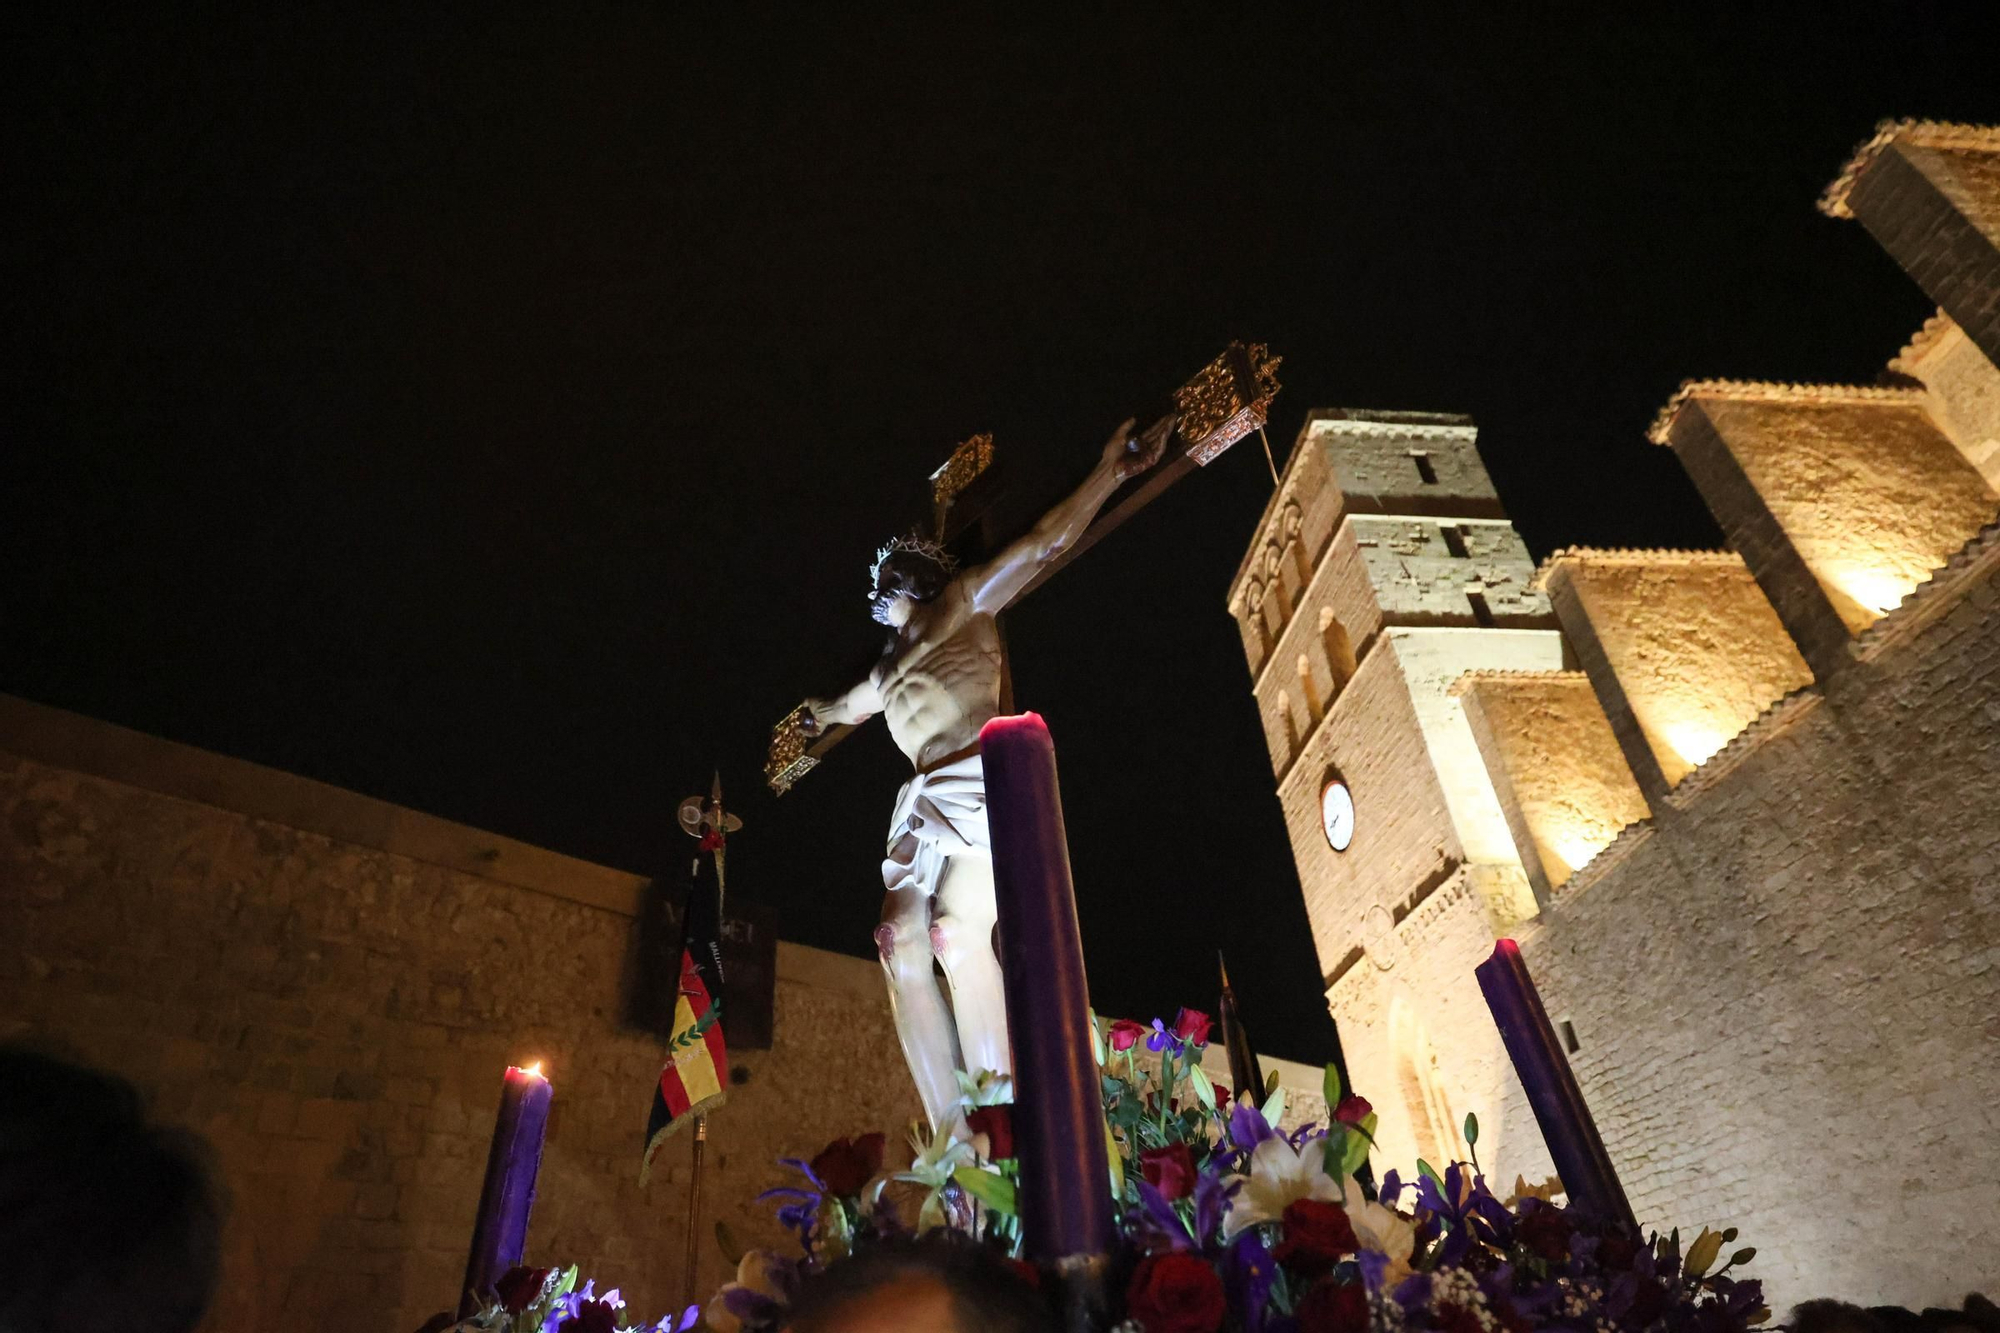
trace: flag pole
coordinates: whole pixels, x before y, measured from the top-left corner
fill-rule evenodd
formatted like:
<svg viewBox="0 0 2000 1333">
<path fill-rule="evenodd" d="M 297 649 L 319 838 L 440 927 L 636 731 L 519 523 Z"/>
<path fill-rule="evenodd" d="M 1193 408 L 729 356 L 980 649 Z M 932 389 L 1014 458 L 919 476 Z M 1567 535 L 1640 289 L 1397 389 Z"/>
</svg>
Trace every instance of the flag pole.
<svg viewBox="0 0 2000 1333">
<path fill-rule="evenodd" d="M 701 1233 L 701 1189 L 708 1127 L 706 1112 L 698 1112 L 694 1118 L 691 1152 L 687 1239 L 684 1262 L 684 1291 L 683 1308 L 696 1303 L 699 1242 Z M 710 851 L 713 858 L 717 883 L 716 929 L 720 932 L 726 895 L 725 866 L 726 835 L 730 827 L 723 806 L 719 770 L 714 773 L 706 823 L 713 839 Z"/>
</svg>

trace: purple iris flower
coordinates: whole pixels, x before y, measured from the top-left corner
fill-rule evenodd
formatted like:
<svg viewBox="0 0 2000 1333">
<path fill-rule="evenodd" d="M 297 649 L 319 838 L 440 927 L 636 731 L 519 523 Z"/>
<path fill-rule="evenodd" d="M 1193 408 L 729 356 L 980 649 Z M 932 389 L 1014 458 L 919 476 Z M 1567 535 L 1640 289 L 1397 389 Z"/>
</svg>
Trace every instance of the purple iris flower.
<svg viewBox="0 0 2000 1333">
<path fill-rule="evenodd" d="M 1246 1153 L 1253 1152 L 1257 1145 L 1265 1140 L 1276 1136 L 1260 1111 L 1242 1103 L 1237 1103 L 1231 1110 L 1229 1121 L 1229 1139 L 1235 1147 Z"/>
<path fill-rule="evenodd" d="M 1136 1229 L 1152 1239 L 1163 1242 L 1168 1249 L 1187 1250 L 1194 1248 L 1194 1242 L 1179 1214 L 1168 1200 L 1150 1183 L 1140 1180 L 1138 1187 L 1140 1202 L 1129 1216 Z"/>
<path fill-rule="evenodd" d="M 1245 1312 L 1247 1333 L 1272 1333 L 1271 1324 L 1273 1313 L 1269 1296 L 1276 1279 L 1278 1266 L 1264 1241 L 1253 1228 L 1240 1233 L 1225 1254 L 1222 1276 L 1231 1309 Z"/>
<path fill-rule="evenodd" d="M 1398 1197 L 1405 1187 L 1397 1169 L 1391 1168 L 1384 1174 L 1378 1190 L 1378 1201 L 1388 1207 L 1394 1207 Z"/>
<path fill-rule="evenodd" d="M 1178 1058 L 1184 1049 L 1179 1039 L 1168 1029 L 1159 1017 L 1152 1019 L 1152 1034 L 1148 1036 L 1146 1044 L 1149 1051 L 1159 1053 L 1172 1048 Z"/>
<path fill-rule="evenodd" d="M 1429 1273 L 1414 1273 L 1396 1286 L 1391 1293 L 1392 1299 L 1407 1313 L 1414 1313 L 1427 1307 L 1430 1301 L 1432 1280 Z"/>
<path fill-rule="evenodd" d="M 812 1252 L 814 1234 L 826 1187 L 808 1162 L 795 1157 L 778 1158 L 778 1164 L 798 1170 L 814 1188 L 809 1190 L 791 1186 L 781 1186 L 766 1190 L 756 1196 L 755 1201 L 761 1203 L 779 1199 L 793 1200 L 777 1210 L 777 1220 L 782 1227 L 797 1234 L 804 1249 L 809 1256 Z"/>
<path fill-rule="evenodd" d="M 1242 1177 L 1224 1174 L 1219 1162 L 1212 1161 L 1198 1174 L 1194 1196 L 1194 1228 L 1196 1237 L 1206 1246 L 1219 1234 L 1225 1215 L 1229 1210 L 1235 1196 L 1243 1186 Z"/>
</svg>

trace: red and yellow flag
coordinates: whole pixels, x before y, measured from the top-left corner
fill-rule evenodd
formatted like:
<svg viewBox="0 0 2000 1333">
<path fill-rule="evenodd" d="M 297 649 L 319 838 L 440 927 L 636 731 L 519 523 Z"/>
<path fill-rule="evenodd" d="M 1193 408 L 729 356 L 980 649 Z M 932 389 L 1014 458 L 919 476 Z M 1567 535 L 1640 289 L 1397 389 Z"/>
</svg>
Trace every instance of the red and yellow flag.
<svg viewBox="0 0 2000 1333">
<path fill-rule="evenodd" d="M 667 1058 L 654 1091 L 640 1178 L 643 1185 L 658 1147 L 685 1124 L 726 1101 L 727 1056 L 720 1019 L 723 1007 L 723 973 L 720 934 L 720 836 L 713 833 L 703 839 L 701 851 L 719 854 L 711 858 L 696 856 L 684 912 L 680 975 Z"/>
</svg>

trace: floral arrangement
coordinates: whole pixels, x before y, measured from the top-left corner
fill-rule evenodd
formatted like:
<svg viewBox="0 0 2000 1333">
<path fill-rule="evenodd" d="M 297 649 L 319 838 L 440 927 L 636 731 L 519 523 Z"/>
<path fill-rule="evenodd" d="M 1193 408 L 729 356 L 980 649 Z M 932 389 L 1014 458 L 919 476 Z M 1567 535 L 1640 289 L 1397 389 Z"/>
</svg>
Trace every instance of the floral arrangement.
<svg viewBox="0 0 2000 1333">
<path fill-rule="evenodd" d="M 599 1333 L 687 1333 L 699 1322 L 700 1308 L 693 1306 L 649 1324 L 627 1322 L 626 1306 L 617 1288 L 597 1296 L 593 1279 L 578 1289 L 578 1269 L 574 1265 L 566 1269 L 515 1267 L 494 1283 L 494 1299 L 472 1315 L 460 1320 L 445 1312 L 433 1317 L 417 1333 Z"/>
<path fill-rule="evenodd" d="M 1358 1179 L 1374 1140 L 1376 1116 L 1365 1099 L 1347 1094 L 1331 1066 L 1325 1073 L 1328 1122 L 1283 1132 L 1284 1091 L 1215 1088 L 1199 1066 L 1211 1022 L 1199 1011 L 1182 1009 L 1173 1022 L 1094 1024 L 1115 1195 L 1122 1206 L 1119 1252 L 1113 1256 L 1114 1302 L 1126 1333 L 1742 1333 L 1767 1319 L 1758 1282 L 1732 1276 L 1755 1252 L 1740 1248 L 1717 1264 L 1737 1232 L 1705 1230 L 1683 1248 L 1678 1232 L 1650 1237 L 1557 1203 L 1558 1182 L 1531 1188 L 1519 1180 L 1504 1200 L 1491 1191 L 1477 1161 L 1478 1122 L 1469 1115 L 1464 1132 L 1474 1160 L 1437 1169 L 1421 1161 L 1411 1183 L 1389 1171 L 1377 1194 Z M 909 1165 L 885 1170 L 883 1134 L 839 1140 L 810 1160 L 784 1159 L 802 1182 L 765 1192 L 801 1246 L 795 1258 L 752 1250 L 702 1314 L 717 1333 L 768 1333 L 781 1327 L 803 1277 L 883 1238 L 951 1226 L 1016 1261 L 1028 1282 L 1040 1279 L 1020 1257 L 1008 1080 L 985 1075 L 961 1080 L 961 1098 L 934 1135 L 913 1125 Z M 1159 1059 L 1157 1072 L 1136 1059 L 1140 1042 Z"/>
</svg>

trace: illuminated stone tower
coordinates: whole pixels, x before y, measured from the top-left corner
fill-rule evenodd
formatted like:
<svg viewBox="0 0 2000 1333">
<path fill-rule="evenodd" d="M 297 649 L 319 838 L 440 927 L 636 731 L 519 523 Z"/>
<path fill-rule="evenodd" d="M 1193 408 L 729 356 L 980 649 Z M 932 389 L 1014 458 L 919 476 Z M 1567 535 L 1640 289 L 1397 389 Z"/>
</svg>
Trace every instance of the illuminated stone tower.
<svg viewBox="0 0 2000 1333">
<path fill-rule="evenodd" d="M 1456 415 L 1338 409 L 1311 413 L 1229 593 L 1229 609 L 1239 623 L 1331 1009 L 1339 1022 L 1352 1078 L 1382 1113 L 1381 1156 L 1389 1164 L 1461 1156 L 1457 1130 L 1469 1109 L 1487 1118 L 1506 1096 L 1512 1077 L 1471 975 L 1496 936 L 1536 913 L 1536 894 L 1452 683 L 1471 671 L 1556 672 L 1564 668 L 1564 645 L 1547 597 L 1532 587 L 1535 565 L 1503 511 L 1477 452 L 1473 421 Z M 1347 798 L 1352 802 L 1352 836 L 1338 823 Z"/>
</svg>

